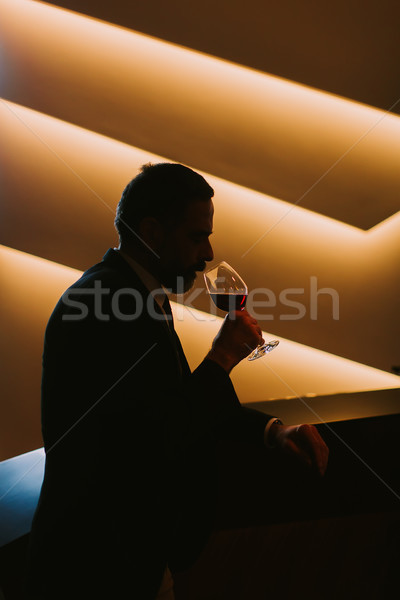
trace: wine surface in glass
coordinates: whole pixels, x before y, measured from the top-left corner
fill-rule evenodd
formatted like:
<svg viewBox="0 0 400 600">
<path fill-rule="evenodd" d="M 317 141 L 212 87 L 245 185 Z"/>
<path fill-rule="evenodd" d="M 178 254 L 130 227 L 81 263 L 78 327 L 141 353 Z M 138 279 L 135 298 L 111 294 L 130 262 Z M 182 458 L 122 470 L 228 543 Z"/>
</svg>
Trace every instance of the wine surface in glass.
<svg viewBox="0 0 400 600">
<path fill-rule="evenodd" d="M 240 293 L 236 294 L 215 293 L 211 293 L 210 295 L 214 303 L 219 309 L 223 311 L 228 312 L 232 310 L 242 310 L 245 306 L 247 298 L 247 294 Z"/>
</svg>

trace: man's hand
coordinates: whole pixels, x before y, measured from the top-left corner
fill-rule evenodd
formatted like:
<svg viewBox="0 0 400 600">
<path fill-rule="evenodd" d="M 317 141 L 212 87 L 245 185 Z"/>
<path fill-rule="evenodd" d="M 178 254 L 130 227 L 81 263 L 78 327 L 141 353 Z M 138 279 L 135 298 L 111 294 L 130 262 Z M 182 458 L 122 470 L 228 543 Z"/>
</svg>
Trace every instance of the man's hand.
<svg viewBox="0 0 400 600">
<path fill-rule="evenodd" d="M 328 448 L 316 429 L 313 425 L 305 424 L 294 426 L 286 426 L 277 424 L 273 424 L 269 432 L 268 439 L 270 444 L 280 448 L 287 454 L 292 456 L 310 468 L 315 468 L 322 477 L 326 471 L 329 452 Z"/>
<path fill-rule="evenodd" d="M 211 349 L 206 358 L 213 360 L 222 366 L 228 373 L 259 344 L 264 343 L 261 330 L 257 322 L 245 309 L 241 311 L 231 311 L 225 318 L 221 328 L 214 340 Z"/>
</svg>

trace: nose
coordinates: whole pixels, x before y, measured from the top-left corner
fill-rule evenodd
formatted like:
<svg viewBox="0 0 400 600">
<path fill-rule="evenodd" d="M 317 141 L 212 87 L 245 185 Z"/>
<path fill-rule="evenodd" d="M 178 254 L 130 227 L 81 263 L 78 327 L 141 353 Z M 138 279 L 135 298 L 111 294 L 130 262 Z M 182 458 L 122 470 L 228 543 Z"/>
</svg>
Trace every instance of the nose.
<svg viewBox="0 0 400 600">
<path fill-rule="evenodd" d="M 207 261 L 208 262 L 212 261 L 214 257 L 213 248 L 208 238 L 205 243 L 203 258 L 203 260 Z"/>
</svg>

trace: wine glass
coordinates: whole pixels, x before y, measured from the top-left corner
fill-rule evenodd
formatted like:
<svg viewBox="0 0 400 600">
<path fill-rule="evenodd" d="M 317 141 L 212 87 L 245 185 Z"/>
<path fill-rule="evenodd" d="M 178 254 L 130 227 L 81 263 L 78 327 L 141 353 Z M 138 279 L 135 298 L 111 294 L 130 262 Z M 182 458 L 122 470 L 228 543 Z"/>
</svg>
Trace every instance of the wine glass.
<svg viewBox="0 0 400 600">
<path fill-rule="evenodd" d="M 227 312 L 234 310 L 244 310 L 248 294 L 248 289 L 246 284 L 236 271 L 227 262 L 223 261 L 203 274 L 207 290 L 216 306 L 221 310 Z M 261 357 L 270 352 L 280 343 L 277 339 L 260 345 L 247 358 L 251 361 Z"/>
</svg>

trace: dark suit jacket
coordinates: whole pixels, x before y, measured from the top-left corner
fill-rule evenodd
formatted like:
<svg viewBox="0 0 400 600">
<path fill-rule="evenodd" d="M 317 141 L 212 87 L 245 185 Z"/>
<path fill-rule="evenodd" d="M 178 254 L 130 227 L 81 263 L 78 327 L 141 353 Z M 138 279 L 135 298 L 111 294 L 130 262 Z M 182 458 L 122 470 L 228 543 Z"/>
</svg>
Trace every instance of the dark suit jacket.
<svg viewBox="0 0 400 600">
<path fill-rule="evenodd" d="M 51 316 L 45 333 L 42 386 L 42 426 L 46 457 L 45 477 L 32 528 L 27 582 L 33 596 L 43 598 L 123 598 L 129 589 L 140 600 L 155 598 L 167 561 L 173 568 L 184 568 L 195 558 L 209 530 L 213 497 L 213 452 L 215 441 L 224 436 L 261 441 L 268 416 L 241 407 L 229 377 L 214 361 L 206 360 L 191 374 L 177 335 L 170 328 L 141 281 L 117 251 L 109 250 L 101 262 L 89 269 L 61 298 Z"/>
</svg>

